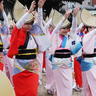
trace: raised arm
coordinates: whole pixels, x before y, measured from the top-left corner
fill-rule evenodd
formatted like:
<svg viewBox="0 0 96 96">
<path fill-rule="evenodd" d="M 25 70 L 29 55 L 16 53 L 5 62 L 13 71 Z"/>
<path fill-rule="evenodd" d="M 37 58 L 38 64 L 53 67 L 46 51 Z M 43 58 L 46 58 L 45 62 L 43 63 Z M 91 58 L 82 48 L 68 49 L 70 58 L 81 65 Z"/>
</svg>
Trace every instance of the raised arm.
<svg viewBox="0 0 96 96">
<path fill-rule="evenodd" d="M 35 23 L 39 26 L 42 27 L 42 19 L 43 15 L 42 8 L 46 0 L 39 0 L 38 3 L 38 12 L 37 16 L 36 21 Z"/>
<path fill-rule="evenodd" d="M 52 17 L 46 24 L 44 28 L 45 35 L 48 31 L 49 25 L 50 25 L 52 21 Z"/>
<path fill-rule="evenodd" d="M 84 25 L 82 22 L 76 30 L 78 32 L 79 30 L 79 33 L 81 29 Z"/>
<path fill-rule="evenodd" d="M 83 52 L 87 54 L 90 54 L 94 53 L 94 49 L 95 39 L 96 33 L 96 29 L 93 30 L 84 35 L 83 42 Z"/>
<path fill-rule="evenodd" d="M 16 24 L 17 28 L 20 29 L 23 25 L 29 16 L 30 12 L 31 14 L 34 9 L 36 5 L 35 6 L 36 2 L 34 0 L 31 4 L 29 11 L 24 14 Z"/>
<path fill-rule="evenodd" d="M 4 10 L 3 3 L 3 1 L 1 1 L 0 6 L 0 8 L 2 12 L 4 20 L 4 23 L 7 27 L 8 23 L 8 20 L 6 14 Z"/>
<path fill-rule="evenodd" d="M 71 32 L 76 32 L 77 26 L 77 18 L 76 17 L 79 11 L 80 7 L 76 7 L 74 11 L 73 12 L 73 16 L 72 23 Z"/>
<path fill-rule="evenodd" d="M 63 17 L 62 21 L 59 22 L 53 31 L 53 32 L 57 34 L 57 32 L 58 34 L 61 27 L 70 14 L 72 11 L 70 8 L 68 11 L 67 9 L 65 14 L 64 15 L 64 19 Z"/>
</svg>

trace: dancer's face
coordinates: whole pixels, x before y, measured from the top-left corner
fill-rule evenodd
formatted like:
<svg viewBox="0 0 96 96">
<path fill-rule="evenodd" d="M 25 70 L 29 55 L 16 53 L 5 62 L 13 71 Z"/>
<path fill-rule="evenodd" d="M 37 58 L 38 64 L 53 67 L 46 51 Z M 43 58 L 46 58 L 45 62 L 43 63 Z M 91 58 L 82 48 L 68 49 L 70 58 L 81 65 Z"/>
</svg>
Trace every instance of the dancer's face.
<svg viewBox="0 0 96 96">
<path fill-rule="evenodd" d="M 33 23 L 24 23 L 23 28 L 22 26 L 22 30 L 26 33 L 30 31 L 32 27 Z"/>
<path fill-rule="evenodd" d="M 63 38 L 68 32 L 68 28 L 66 26 L 65 28 L 61 28 L 59 33 Z"/>
</svg>

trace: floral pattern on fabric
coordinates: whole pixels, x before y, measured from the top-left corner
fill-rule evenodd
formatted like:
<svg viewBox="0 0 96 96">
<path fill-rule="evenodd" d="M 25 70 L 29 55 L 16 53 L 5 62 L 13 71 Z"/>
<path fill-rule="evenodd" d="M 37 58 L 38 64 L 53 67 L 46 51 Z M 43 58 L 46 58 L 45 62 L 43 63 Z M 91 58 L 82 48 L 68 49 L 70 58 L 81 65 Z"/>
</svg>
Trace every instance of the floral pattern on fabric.
<svg viewBox="0 0 96 96">
<path fill-rule="evenodd" d="M 15 63 L 14 68 L 19 70 L 15 71 L 14 75 L 21 72 L 25 70 L 35 73 L 39 75 L 39 68 L 37 59 L 27 60 L 15 59 Z"/>
<path fill-rule="evenodd" d="M 3 65 L 4 63 L 3 52 L 0 52 L 0 61 Z"/>
</svg>

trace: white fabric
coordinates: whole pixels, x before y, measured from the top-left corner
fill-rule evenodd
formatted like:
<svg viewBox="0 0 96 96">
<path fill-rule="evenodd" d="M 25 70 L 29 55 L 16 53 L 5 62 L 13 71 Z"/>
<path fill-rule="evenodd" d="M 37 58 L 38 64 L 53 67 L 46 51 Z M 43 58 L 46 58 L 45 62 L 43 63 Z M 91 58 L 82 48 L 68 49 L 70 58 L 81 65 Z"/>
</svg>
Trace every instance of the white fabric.
<svg viewBox="0 0 96 96">
<path fill-rule="evenodd" d="M 1 13 L 3 14 L 4 22 L 4 23 L 7 27 L 8 23 L 8 20 L 5 12 Z"/>
<path fill-rule="evenodd" d="M 52 60 L 52 63 L 59 66 L 58 67 L 62 66 L 60 65 L 64 63 L 66 64 L 64 65 L 69 65 L 71 63 L 70 58 L 55 58 L 55 56 Z"/>
<path fill-rule="evenodd" d="M 8 41 L 8 37 L 10 37 L 10 35 L 1 35 L 2 40 L 3 44 L 3 48 L 5 49 L 9 47 L 10 46 L 10 42 Z"/>
<path fill-rule="evenodd" d="M 39 67 L 39 80 L 42 79 L 42 73 L 43 61 L 43 53 L 39 53 L 41 54 L 37 54 L 37 58 Z"/>
<path fill-rule="evenodd" d="M 90 32 L 84 35 L 83 42 L 83 52 L 87 54 L 92 54 L 94 51 L 94 45 L 95 41 L 96 29 L 95 29 Z"/>
</svg>

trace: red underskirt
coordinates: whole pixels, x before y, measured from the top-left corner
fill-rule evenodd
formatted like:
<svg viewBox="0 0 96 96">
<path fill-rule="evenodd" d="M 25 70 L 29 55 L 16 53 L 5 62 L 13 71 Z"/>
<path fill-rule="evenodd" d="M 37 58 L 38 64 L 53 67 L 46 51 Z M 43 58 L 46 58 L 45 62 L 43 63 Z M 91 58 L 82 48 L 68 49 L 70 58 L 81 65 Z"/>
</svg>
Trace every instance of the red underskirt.
<svg viewBox="0 0 96 96">
<path fill-rule="evenodd" d="M 37 96 L 38 88 L 38 75 L 36 74 L 25 70 L 25 71 L 22 72 L 13 76 L 13 82 L 16 95 L 17 96 Z"/>
</svg>

